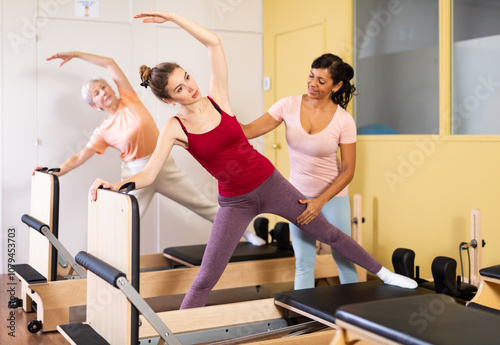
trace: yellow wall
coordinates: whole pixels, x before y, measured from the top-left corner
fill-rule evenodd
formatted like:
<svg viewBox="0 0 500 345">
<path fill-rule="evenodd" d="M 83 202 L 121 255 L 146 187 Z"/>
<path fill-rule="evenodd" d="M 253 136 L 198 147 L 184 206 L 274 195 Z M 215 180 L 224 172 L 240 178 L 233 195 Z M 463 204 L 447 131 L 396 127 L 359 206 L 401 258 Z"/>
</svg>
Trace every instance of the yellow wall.
<svg viewBox="0 0 500 345">
<path fill-rule="evenodd" d="M 360 193 L 363 197 L 363 212 L 366 222 L 363 228 L 363 243 L 365 248 L 385 265 L 392 268 L 390 256 L 396 247 L 412 248 L 416 253 L 416 262 L 421 268 L 421 277 L 431 277 L 431 262 L 437 255 L 454 257 L 460 266 L 458 246 L 461 241 L 470 242 L 471 223 L 470 216 L 471 210 L 477 208 L 481 211 L 483 237 L 487 243 L 483 250 L 483 266 L 499 264 L 497 250 L 500 238 L 500 219 L 496 213 L 500 196 L 500 184 L 498 180 L 500 173 L 500 161 L 494 158 L 500 151 L 500 142 L 456 137 L 410 136 L 385 137 L 359 136 L 358 141 L 357 171 L 350 187 L 350 193 Z M 466 260 L 466 252 L 461 254 Z M 468 270 L 464 267 L 465 272 L 468 277 Z"/>
<path fill-rule="evenodd" d="M 264 36 L 263 40 L 264 64 L 264 76 L 269 76 L 274 77 L 275 73 L 274 58 L 274 41 L 276 33 L 282 33 L 303 26 L 308 26 L 312 22 L 325 21 L 325 30 L 329 33 L 324 37 L 328 37 L 325 43 L 325 51 L 332 51 L 350 63 L 352 62 L 352 5 L 351 1 L 341 0 L 309 0 L 306 2 L 302 0 L 263 0 L 263 14 Z M 276 101 L 274 90 L 272 89 L 264 93 L 264 105 L 266 110 Z M 307 74 L 304 78 L 304 93 L 306 90 Z M 300 42 L 296 42 L 297 50 L 300 50 Z M 289 58 L 293 59 L 293 55 Z"/>
<path fill-rule="evenodd" d="M 447 106 L 441 103 L 440 115 L 442 136 L 433 135 L 363 136 L 358 137 L 356 174 L 350 188 L 350 194 L 359 193 L 363 196 L 363 214 L 366 220 L 363 229 L 363 246 L 385 266 L 392 268 L 391 257 L 393 250 L 399 247 L 412 248 L 416 253 L 416 264 L 421 267 L 421 277 L 431 278 L 431 262 L 438 255 L 453 257 L 458 261 L 457 274 L 460 274 L 459 242 L 470 240 L 470 213 L 475 207 L 481 211 L 483 237 L 487 244 L 483 251 L 483 267 L 500 263 L 500 256 L 496 254 L 500 239 L 500 219 L 495 212 L 500 199 L 500 139 L 496 136 L 450 136 L 445 123 Z M 341 56 L 348 61 L 352 61 L 352 52 L 348 47 L 352 46 L 352 1 L 346 0 L 329 1 L 325 6 L 311 7 L 323 1 L 312 1 L 264 0 L 264 76 L 273 76 L 275 69 L 273 52 L 274 34 L 286 30 L 286 26 L 312 16 L 320 16 L 324 18 L 328 32 L 325 44 L 326 50 Z M 264 94 L 264 105 L 267 110 L 276 100 L 272 89 Z M 273 151 L 266 145 L 266 155 L 272 159 Z M 441 92 L 441 99 L 448 99 L 449 90 Z M 272 140 L 268 137 L 265 142 L 269 144 Z M 462 256 L 466 260 L 467 254 L 463 251 Z M 466 277 L 468 272 L 464 266 Z M 299 41 L 296 48 L 300 49 Z"/>
</svg>

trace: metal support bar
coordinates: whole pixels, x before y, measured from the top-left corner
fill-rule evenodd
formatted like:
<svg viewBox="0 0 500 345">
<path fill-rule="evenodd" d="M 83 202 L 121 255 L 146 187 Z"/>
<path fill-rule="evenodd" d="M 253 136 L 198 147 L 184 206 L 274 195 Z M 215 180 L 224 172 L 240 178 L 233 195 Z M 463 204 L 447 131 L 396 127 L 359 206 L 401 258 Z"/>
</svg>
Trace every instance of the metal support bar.
<svg viewBox="0 0 500 345">
<path fill-rule="evenodd" d="M 86 278 L 87 274 L 80 265 L 78 265 L 73 257 L 62 244 L 53 234 L 50 230 L 48 226 L 42 226 L 40 231 L 50 242 L 58 251 L 81 278 Z"/>
<path fill-rule="evenodd" d="M 175 336 L 156 314 L 153 310 L 144 300 L 140 295 L 124 277 L 120 277 L 117 281 L 117 285 L 120 290 L 124 293 L 129 300 L 139 311 L 148 321 L 158 333 L 167 345 L 182 345 L 179 341 Z"/>
</svg>

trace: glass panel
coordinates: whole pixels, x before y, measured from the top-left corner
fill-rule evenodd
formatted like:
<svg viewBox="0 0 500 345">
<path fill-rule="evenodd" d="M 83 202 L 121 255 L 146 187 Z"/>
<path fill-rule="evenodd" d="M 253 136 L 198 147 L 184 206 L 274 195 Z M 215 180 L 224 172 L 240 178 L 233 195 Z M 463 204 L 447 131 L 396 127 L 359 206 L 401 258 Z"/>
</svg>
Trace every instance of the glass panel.
<svg viewBox="0 0 500 345">
<path fill-rule="evenodd" d="M 355 81 L 358 95 L 354 98 L 358 134 L 434 134 L 439 132 L 439 77 L 438 70 L 439 64 L 438 45 L 439 31 L 438 0 L 360 0 L 356 2 L 355 17 L 355 45 L 356 49 L 355 66 Z"/>
<path fill-rule="evenodd" d="M 453 95 L 452 134 L 500 134 L 500 19 L 500 0 L 455 0 L 453 4 Z"/>
</svg>

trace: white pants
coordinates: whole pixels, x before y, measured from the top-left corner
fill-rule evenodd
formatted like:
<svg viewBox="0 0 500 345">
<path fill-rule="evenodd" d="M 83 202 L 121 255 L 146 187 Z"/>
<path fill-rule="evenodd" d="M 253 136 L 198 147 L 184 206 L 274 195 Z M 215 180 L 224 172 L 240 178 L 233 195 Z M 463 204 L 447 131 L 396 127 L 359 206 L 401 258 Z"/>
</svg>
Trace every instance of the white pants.
<svg viewBox="0 0 500 345">
<path fill-rule="evenodd" d="M 200 191 L 196 187 L 183 171 L 178 168 L 173 158 L 169 157 L 153 183 L 149 186 L 145 188 L 133 191 L 130 194 L 134 195 L 137 199 L 141 218 L 145 214 L 154 195 L 157 192 L 191 210 L 212 223 L 220 206 L 216 203 L 211 201 Z M 124 180 L 143 170 L 150 158 L 150 156 L 129 162 L 122 162 L 122 167 L 121 178 Z"/>
</svg>

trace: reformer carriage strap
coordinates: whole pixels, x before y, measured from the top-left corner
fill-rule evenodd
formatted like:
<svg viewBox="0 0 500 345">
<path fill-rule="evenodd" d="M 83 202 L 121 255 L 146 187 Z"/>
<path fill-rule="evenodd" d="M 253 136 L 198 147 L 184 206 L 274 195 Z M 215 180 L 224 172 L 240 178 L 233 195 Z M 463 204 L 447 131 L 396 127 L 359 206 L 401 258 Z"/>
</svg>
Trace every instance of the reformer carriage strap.
<svg viewBox="0 0 500 345">
<path fill-rule="evenodd" d="M 121 192 L 124 188 L 125 190 L 124 194 L 128 194 L 130 191 L 135 190 L 136 186 L 135 187 L 135 182 L 129 182 L 124 184 L 119 188 L 118 192 Z"/>
<path fill-rule="evenodd" d="M 121 277 L 125 277 L 125 274 L 114 267 L 105 262 L 98 258 L 84 251 L 80 251 L 75 258 L 77 263 L 88 270 L 89 270 L 113 286 L 118 288 L 117 284 L 117 280 Z"/>
<path fill-rule="evenodd" d="M 36 170 L 37 171 L 47 173 L 52 174 L 50 173 L 56 172 L 60 172 L 60 168 L 54 168 L 42 167 Z"/>
<path fill-rule="evenodd" d="M 128 194 L 131 191 L 135 190 L 136 186 L 135 187 L 135 182 L 130 182 L 123 184 L 118 190 L 119 193 L 121 193 L 123 189 L 125 189 L 124 194 Z M 108 188 L 104 188 L 102 185 L 98 187 L 98 189 L 111 190 Z"/>
</svg>

